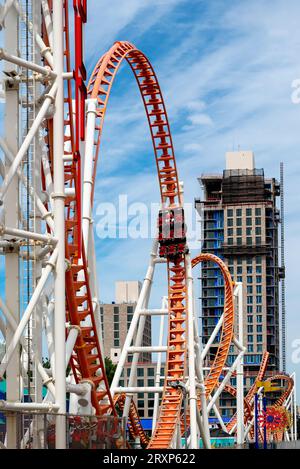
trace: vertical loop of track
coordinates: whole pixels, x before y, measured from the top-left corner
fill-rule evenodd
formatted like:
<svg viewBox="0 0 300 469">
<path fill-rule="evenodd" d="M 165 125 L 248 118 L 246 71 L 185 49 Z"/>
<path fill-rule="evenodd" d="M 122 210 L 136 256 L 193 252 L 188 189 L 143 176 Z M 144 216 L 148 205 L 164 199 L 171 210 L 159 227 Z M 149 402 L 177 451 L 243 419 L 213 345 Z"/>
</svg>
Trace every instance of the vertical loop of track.
<svg viewBox="0 0 300 469">
<path fill-rule="evenodd" d="M 101 139 L 105 116 L 111 89 L 116 75 L 123 60 L 126 59 L 135 77 L 144 104 L 154 150 L 162 205 L 166 208 L 181 207 L 180 190 L 171 133 L 164 101 L 156 75 L 147 57 L 133 45 L 127 42 L 116 42 L 108 52 L 101 57 L 94 70 L 88 85 L 88 98 L 97 99 L 96 130 L 93 157 L 93 190 L 94 192 L 98 158 L 100 151 Z M 175 429 L 180 416 L 182 397 L 181 391 L 171 386 L 172 381 L 182 381 L 185 376 L 185 364 L 186 352 L 185 333 L 186 311 L 186 278 L 185 255 L 177 255 L 174 259 L 169 259 L 167 264 L 168 274 L 169 313 L 168 348 L 166 370 L 166 375 L 160 412 L 152 438 L 149 444 L 149 448 L 167 448 L 171 445 Z"/>
</svg>

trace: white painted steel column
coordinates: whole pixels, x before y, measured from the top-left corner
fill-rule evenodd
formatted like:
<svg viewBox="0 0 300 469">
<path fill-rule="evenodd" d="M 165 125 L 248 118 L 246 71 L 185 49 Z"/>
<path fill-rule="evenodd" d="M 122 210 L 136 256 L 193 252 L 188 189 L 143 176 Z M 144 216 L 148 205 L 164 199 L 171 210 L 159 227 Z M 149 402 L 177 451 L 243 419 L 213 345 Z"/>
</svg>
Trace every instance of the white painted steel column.
<svg viewBox="0 0 300 469">
<path fill-rule="evenodd" d="M 152 432 L 155 428 L 158 414 L 159 406 L 159 394 L 160 393 L 156 392 L 154 398 L 154 404 L 152 424 Z M 163 353 L 159 352 L 157 357 L 157 361 L 155 379 L 155 387 L 159 387 L 160 385 L 161 366 L 162 358 L 162 354 Z M 164 326 L 165 316 L 164 313 L 161 317 L 160 322 L 159 337 L 158 346 L 162 346 L 163 342 Z M 162 303 L 162 309 L 165 309 L 167 307 L 168 303 L 167 297 L 164 297 Z"/>
<path fill-rule="evenodd" d="M 94 146 L 96 114 L 97 99 L 87 99 L 87 108 L 86 115 L 87 113 L 86 136 L 85 148 L 84 169 L 83 186 L 82 209 L 82 233 L 86 255 L 87 257 L 89 238 L 89 231 L 91 220 L 91 200 L 93 185 L 93 168 Z"/>
<path fill-rule="evenodd" d="M 196 374 L 199 382 L 198 386 L 200 390 L 201 407 L 202 419 L 197 411 L 197 416 L 199 424 L 200 433 L 203 440 L 203 446 L 207 449 L 211 449 L 211 445 L 210 436 L 208 415 L 207 408 L 207 404 L 205 386 L 204 381 L 201 350 L 198 331 L 198 327 L 195 316 L 194 319 L 194 323 L 195 355 L 195 360 Z"/>
<path fill-rule="evenodd" d="M 237 441 L 236 439 L 237 446 L 242 446 L 244 442 L 244 384 L 243 361 L 243 354 L 240 353 L 240 358 L 238 362 L 236 371 L 237 379 Z M 238 281 L 234 294 L 234 298 L 237 302 L 238 312 L 238 331 L 239 343 L 243 348 L 243 296 L 242 283 Z"/>
<path fill-rule="evenodd" d="M 19 303 L 20 299 L 19 280 L 19 259 L 18 252 L 13 252 L 5 255 L 5 271 L 6 277 L 5 288 L 6 302 L 9 309 L 13 312 L 14 319 L 18 325 L 19 322 Z M 7 141 L 12 151 L 17 154 L 18 149 L 19 125 L 19 92 L 18 88 L 6 89 L 6 98 L 4 128 Z M 15 175 L 4 199 L 5 223 L 18 229 L 19 191 L 18 177 Z M 12 402 L 20 400 L 20 366 L 19 351 L 15 350 L 10 363 L 7 368 L 6 372 L 7 390 L 7 400 Z M 18 45 L 19 35 L 18 18 L 15 9 L 10 9 L 7 14 L 5 21 L 5 47 L 7 51 L 13 54 L 18 54 Z M 6 420 L 7 424 L 7 429 L 6 444 L 9 449 L 16 449 L 17 443 L 16 439 L 17 437 L 16 417 L 12 415 L 8 415 Z M 14 335 L 14 332 L 7 323 L 6 330 L 6 347 L 10 346 Z M 4 71 L 17 71 L 17 67 L 13 65 L 4 63 Z M 6 175 L 9 171 L 10 161 L 5 157 L 5 165 Z"/>
<path fill-rule="evenodd" d="M 64 95 L 63 72 L 64 53 L 63 46 L 64 41 L 63 32 L 63 2 L 56 0 L 53 4 L 53 56 L 54 70 L 57 75 L 56 81 L 57 85 L 57 90 L 55 102 L 55 111 L 53 120 L 54 128 L 53 152 L 54 156 L 54 192 L 53 196 L 54 204 L 54 225 L 55 235 L 58 240 L 58 257 L 57 259 L 54 292 L 55 302 L 55 322 L 54 326 L 55 346 L 55 403 L 59 405 L 58 413 L 63 415 L 66 411 L 66 391 L 65 360 L 61 359 L 66 356 L 65 335 L 65 245 L 64 182 L 64 165 L 63 161 L 64 149 Z M 64 416 L 60 415 L 56 417 L 56 449 L 66 449 L 66 422 Z"/>
<path fill-rule="evenodd" d="M 188 345 L 187 343 L 188 353 L 189 384 L 189 398 L 190 420 L 190 449 L 198 449 L 197 424 L 197 398 L 196 387 L 195 364 L 194 332 L 194 309 L 193 286 L 192 268 L 191 264 L 190 255 L 186 255 L 186 271 L 187 279 L 186 277 L 187 289 L 187 305 L 188 309 L 187 314 Z"/>
</svg>

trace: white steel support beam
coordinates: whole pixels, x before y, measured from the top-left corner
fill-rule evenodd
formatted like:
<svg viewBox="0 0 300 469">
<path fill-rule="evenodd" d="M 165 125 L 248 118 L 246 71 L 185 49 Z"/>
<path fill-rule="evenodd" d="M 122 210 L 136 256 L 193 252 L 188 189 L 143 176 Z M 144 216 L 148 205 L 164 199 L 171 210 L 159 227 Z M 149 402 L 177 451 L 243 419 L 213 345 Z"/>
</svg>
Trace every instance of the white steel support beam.
<svg viewBox="0 0 300 469">
<path fill-rule="evenodd" d="M 154 404 L 152 424 L 152 430 L 153 432 L 155 428 L 158 415 L 159 407 L 159 396 L 158 392 L 156 392 L 154 398 Z M 162 353 L 159 352 L 157 358 L 156 370 L 155 377 L 155 386 L 157 389 L 160 385 L 160 377 L 162 358 Z M 163 341 L 165 317 L 164 313 L 161 316 L 160 322 L 159 337 L 158 346 L 162 347 Z M 162 301 L 162 309 L 166 309 L 166 311 L 169 311 L 165 308 L 168 304 L 168 298 L 164 297 Z"/>
<path fill-rule="evenodd" d="M 17 56 L 10 54 L 2 48 L 0 48 L 0 60 L 5 60 L 14 64 L 20 67 L 28 69 L 37 73 L 39 73 L 43 75 L 52 79 L 55 79 L 56 75 L 49 67 L 44 67 L 37 64 L 36 63 L 25 60 Z"/>
<path fill-rule="evenodd" d="M 194 335 L 194 308 L 193 285 L 192 269 L 190 255 L 186 255 L 186 267 L 187 299 L 187 320 L 188 342 L 187 346 L 188 350 L 188 354 L 189 398 L 190 426 L 190 449 L 198 449 L 197 421 L 197 400 L 196 385 L 195 362 Z"/>
<path fill-rule="evenodd" d="M 52 20 L 49 7 L 48 0 L 41 0 L 41 4 L 43 13 L 43 16 L 47 33 L 48 38 L 51 49 L 53 49 L 53 27 Z"/>
<path fill-rule="evenodd" d="M 243 358 L 245 351 L 245 347 L 239 355 L 240 358 L 238 362 L 236 371 L 237 381 L 237 438 L 236 442 L 238 447 L 242 447 L 244 440 L 244 381 L 243 362 Z M 237 303 L 238 331 L 238 341 L 240 346 L 243 347 L 243 296 L 242 283 L 238 282 L 234 292 L 235 306 Z"/>
<path fill-rule="evenodd" d="M 201 347 L 199 338 L 198 327 L 197 322 L 195 317 L 194 320 L 194 337 L 195 341 L 194 345 L 195 349 L 195 363 L 196 373 L 198 380 L 198 386 L 200 390 L 201 410 L 202 416 L 200 416 L 198 411 L 197 414 L 198 424 L 203 442 L 204 448 L 209 449 L 211 448 L 209 425 L 207 406 L 205 386 L 204 382 L 203 369 L 203 362 L 201 354 Z"/>
<path fill-rule="evenodd" d="M 41 124 L 44 118 L 51 103 L 52 103 L 56 93 L 57 87 L 57 79 L 46 96 L 44 101 L 33 123 L 13 161 L 6 176 L 0 189 L 0 203 L 3 203 L 3 199 L 8 190 L 10 185 L 14 179 L 18 168 L 27 152 L 29 147 Z M 12 148 L 12 145 L 8 141 L 8 145 Z M 57 113 L 57 109 L 55 113 Z"/>
<path fill-rule="evenodd" d="M 65 215 L 64 200 L 65 196 L 64 191 L 64 165 L 63 161 L 64 149 L 64 91 L 63 74 L 64 56 L 63 15 L 63 2 L 53 1 L 53 58 L 54 70 L 57 75 L 56 82 L 57 90 L 55 100 L 55 111 L 53 119 L 53 133 L 54 137 L 53 146 L 53 155 L 54 193 L 52 197 L 54 201 L 54 233 L 58 240 L 58 255 L 56 267 L 54 290 L 55 304 L 54 337 L 55 345 L 55 402 L 59 407 L 59 414 L 66 414 L 66 393 L 65 362 L 60 358 L 66 356 L 65 335 Z M 59 415 L 56 419 L 56 449 L 66 449 L 66 423 L 64 415 Z"/>
<path fill-rule="evenodd" d="M 5 294 L 7 306 L 13 313 L 15 322 L 19 323 L 20 305 L 19 274 L 19 257 L 17 252 L 13 252 L 5 256 L 5 271 L 6 275 L 5 290 Z M 4 124 L 4 130 L 8 144 L 16 155 L 18 148 L 19 126 L 19 92 L 17 87 L 6 89 L 6 100 Z M 6 397 L 8 401 L 13 402 L 20 400 L 20 358 L 19 351 L 15 350 L 11 357 L 11 361 L 6 370 Z M 12 227 L 18 228 L 19 220 L 19 186 L 18 177 L 13 177 L 11 185 L 8 190 L 4 207 L 5 215 L 5 222 Z M 5 42 L 4 46 L 9 53 L 17 55 L 18 51 L 19 34 L 18 17 L 15 10 L 8 8 L 5 21 Z M 17 445 L 17 435 L 16 416 L 9 414 L 6 421 L 7 427 L 6 441 L 8 449 L 16 449 Z M 14 331 L 7 324 L 6 331 L 6 346 L 10 348 L 14 335 Z M 4 70 L 10 71 L 17 68 L 13 65 L 5 63 Z M 5 171 L 7 175 L 10 167 L 10 161 L 5 157 Z"/>
<path fill-rule="evenodd" d="M 82 224 L 82 233 L 86 255 L 87 257 L 89 242 L 89 237 L 91 218 L 92 201 L 93 179 L 93 164 L 94 150 L 95 128 L 97 109 L 96 111 L 97 99 L 87 99 L 87 109 L 86 113 L 87 117 L 86 132 L 85 151 L 84 166 L 83 185 Z"/>
<path fill-rule="evenodd" d="M 54 52 L 52 57 L 52 55 L 50 47 L 47 47 L 40 35 L 36 30 L 35 32 L 33 25 L 26 16 L 21 7 L 19 1 L 15 0 L 13 3 L 15 8 L 23 22 L 27 25 L 28 29 L 33 35 L 35 41 L 40 50 L 41 55 L 46 59 L 49 64 L 49 65 L 52 69 L 54 66 Z M 55 0 L 54 4 L 57 3 Z M 54 18 L 54 14 L 53 13 L 53 18 Z M 54 42 L 55 44 L 55 40 L 54 38 Z M 54 19 L 53 20 L 54 23 Z"/>
<path fill-rule="evenodd" d="M 18 167 L 17 174 L 20 180 L 29 193 L 32 200 L 36 205 L 42 217 L 47 223 L 49 227 L 53 230 L 53 220 L 51 214 L 47 210 L 42 201 L 40 197 L 36 192 L 34 188 L 29 184 L 26 177 Z M 11 151 L 8 147 L 7 143 L 0 135 L 0 146 L 11 164 L 14 159 L 14 157 Z M 45 169 L 44 169 L 46 181 L 47 181 L 47 174 Z M 50 167 L 49 170 L 50 173 Z"/>
<path fill-rule="evenodd" d="M 222 392 L 232 376 L 233 372 L 235 371 L 240 360 L 243 355 L 243 352 L 240 352 L 236 358 L 234 362 L 228 371 L 226 375 L 222 381 L 220 385 L 213 396 L 212 397 L 211 401 L 208 403 L 207 410 L 209 412 Z"/>
<path fill-rule="evenodd" d="M 6 349 L 6 352 L 2 360 L 0 367 L 0 376 L 2 377 L 8 367 L 9 362 L 13 359 L 15 351 L 19 343 L 24 330 L 31 316 L 31 315 L 39 300 L 43 289 L 49 276 L 57 261 L 57 256 L 58 252 L 56 248 L 49 260 L 46 267 L 45 267 L 38 283 L 27 306 L 21 319 L 18 323 L 17 329 L 15 331 L 12 337 L 9 345 Z M 7 305 L 10 310 L 12 309 Z"/>
</svg>

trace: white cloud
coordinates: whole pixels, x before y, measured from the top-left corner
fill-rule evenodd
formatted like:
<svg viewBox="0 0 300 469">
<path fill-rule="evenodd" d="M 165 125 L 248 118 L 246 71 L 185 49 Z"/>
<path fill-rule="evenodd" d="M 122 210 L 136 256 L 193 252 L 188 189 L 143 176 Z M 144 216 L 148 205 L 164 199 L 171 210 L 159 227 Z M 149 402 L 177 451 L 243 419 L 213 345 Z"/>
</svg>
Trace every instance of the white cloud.
<svg viewBox="0 0 300 469">
<path fill-rule="evenodd" d="M 194 126 L 208 125 L 209 126 L 214 125 L 210 116 L 204 113 L 198 113 L 196 114 L 192 114 L 187 117 L 187 118 L 191 123 Z"/>
</svg>

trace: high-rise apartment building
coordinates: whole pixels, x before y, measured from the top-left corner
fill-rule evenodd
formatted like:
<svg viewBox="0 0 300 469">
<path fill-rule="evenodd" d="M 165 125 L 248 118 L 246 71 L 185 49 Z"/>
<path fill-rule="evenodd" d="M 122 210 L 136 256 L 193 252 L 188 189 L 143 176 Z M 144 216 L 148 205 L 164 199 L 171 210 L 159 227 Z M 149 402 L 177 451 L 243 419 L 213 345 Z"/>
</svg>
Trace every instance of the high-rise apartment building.
<svg viewBox="0 0 300 469">
<path fill-rule="evenodd" d="M 273 371 L 279 369 L 279 279 L 284 274 L 278 264 L 278 224 L 280 220 L 280 214 L 276 204 L 276 199 L 280 194 L 280 184 L 273 178 L 265 178 L 263 169 L 255 168 L 253 152 L 238 152 L 226 153 L 226 168 L 222 174 L 204 174 L 198 179 L 203 189 L 203 198 L 195 201 L 196 208 L 200 215 L 202 224 L 202 251 L 213 253 L 226 261 L 234 280 L 243 282 L 244 325 L 244 344 L 247 349 L 244 359 L 246 382 L 246 387 L 249 387 L 258 371 L 263 351 L 267 349 L 270 353 L 269 369 Z M 207 342 L 223 310 L 224 302 L 224 291 L 222 275 L 215 264 L 208 262 L 202 264 L 201 273 L 202 333 L 203 344 Z M 233 348 L 227 364 L 231 365 L 235 358 L 235 352 Z"/>
</svg>

